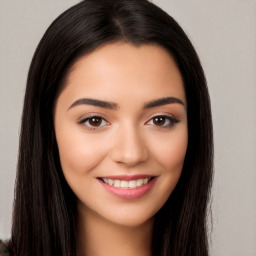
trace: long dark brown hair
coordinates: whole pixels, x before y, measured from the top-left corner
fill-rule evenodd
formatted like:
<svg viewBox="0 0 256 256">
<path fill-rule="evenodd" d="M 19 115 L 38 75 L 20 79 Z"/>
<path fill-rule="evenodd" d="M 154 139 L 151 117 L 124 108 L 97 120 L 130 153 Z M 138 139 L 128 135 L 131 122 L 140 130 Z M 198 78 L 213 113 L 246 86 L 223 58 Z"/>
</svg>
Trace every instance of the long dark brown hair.
<svg viewBox="0 0 256 256">
<path fill-rule="evenodd" d="M 183 169 L 180 179 L 175 189 L 165 204 L 155 217 L 152 245 L 152 255 L 157 256 L 208 256 L 207 226 L 206 225 L 208 204 L 212 179 L 213 151 L 213 141 L 210 103 L 205 76 L 198 57 L 190 41 L 176 21 L 161 9 L 146 0 L 84 0 L 59 16 L 50 26 L 39 43 L 33 58 L 28 75 L 22 120 L 13 218 L 12 235 L 9 246 L 13 255 L 31 256 L 76 255 L 76 197 L 64 179 L 60 164 L 53 123 L 53 111 L 55 100 L 65 83 L 65 79 L 71 67 L 77 59 L 105 44 L 122 41 L 135 45 L 152 44 L 160 45 L 169 52 L 174 59 L 181 73 L 186 94 L 188 123 L 188 146 Z"/>
</svg>

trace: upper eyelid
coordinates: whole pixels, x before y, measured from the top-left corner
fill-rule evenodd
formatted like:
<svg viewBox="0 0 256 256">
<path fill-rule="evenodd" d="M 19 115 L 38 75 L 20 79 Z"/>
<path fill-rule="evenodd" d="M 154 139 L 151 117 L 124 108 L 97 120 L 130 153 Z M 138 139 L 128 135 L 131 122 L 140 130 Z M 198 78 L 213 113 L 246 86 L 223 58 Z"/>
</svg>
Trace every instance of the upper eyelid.
<svg viewBox="0 0 256 256">
<path fill-rule="evenodd" d="M 85 114 L 81 116 L 77 119 L 79 124 L 79 122 L 81 122 L 85 121 L 87 119 L 94 117 L 98 117 L 103 119 L 108 122 L 109 122 L 106 117 L 102 114 L 98 113 L 87 113 L 89 114 Z"/>
<path fill-rule="evenodd" d="M 148 122 L 154 118 L 159 117 L 163 117 L 170 118 L 170 119 L 179 121 L 179 120 L 175 115 L 167 113 L 158 113 L 160 114 L 155 114 L 151 116 L 148 117 L 146 122 Z"/>
<path fill-rule="evenodd" d="M 172 116 L 162 115 L 159 115 L 155 116 L 151 118 L 146 122 L 148 122 L 157 117 L 163 117 L 170 120 L 177 122 L 178 122 L 180 121 L 176 118 Z"/>
<path fill-rule="evenodd" d="M 82 119 L 78 121 L 82 123 L 84 122 L 91 118 L 95 117 L 100 118 L 105 121 L 108 122 L 105 118 L 101 117 L 102 116 L 92 115 L 94 116 L 90 116 L 82 118 L 80 118 Z"/>
</svg>

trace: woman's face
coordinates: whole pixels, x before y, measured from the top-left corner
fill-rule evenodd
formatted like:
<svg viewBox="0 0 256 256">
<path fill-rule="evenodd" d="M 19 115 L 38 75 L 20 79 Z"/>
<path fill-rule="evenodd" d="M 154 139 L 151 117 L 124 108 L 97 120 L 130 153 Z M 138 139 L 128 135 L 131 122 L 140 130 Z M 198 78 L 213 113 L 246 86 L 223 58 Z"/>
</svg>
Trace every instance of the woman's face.
<svg viewBox="0 0 256 256">
<path fill-rule="evenodd" d="M 165 203 L 178 182 L 182 169 L 188 143 L 187 127 L 186 99 L 181 75 L 174 61 L 164 49 L 155 45 L 143 45 L 138 47 L 125 43 L 114 43 L 102 47 L 83 57 L 75 63 L 69 74 L 66 84 L 56 102 L 54 118 L 56 136 L 62 169 L 67 182 L 78 199 L 78 212 L 86 217 L 96 216 L 104 220 L 117 224 L 132 226 L 139 225 L 151 219 Z"/>
</svg>

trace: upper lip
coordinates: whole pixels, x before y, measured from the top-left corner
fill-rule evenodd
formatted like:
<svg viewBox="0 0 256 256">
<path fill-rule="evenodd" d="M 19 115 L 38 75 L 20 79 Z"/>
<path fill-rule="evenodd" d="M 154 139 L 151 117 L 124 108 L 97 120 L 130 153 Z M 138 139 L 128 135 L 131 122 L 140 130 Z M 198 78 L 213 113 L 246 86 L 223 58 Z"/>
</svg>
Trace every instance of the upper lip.
<svg viewBox="0 0 256 256">
<path fill-rule="evenodd" d="M 132 180 L 145 179 L 143 178 L 157 177 L 153 175 L 142 174 L 139 174 L 135 175 L 115 175 L 98 177 L 102 179 L 103 178 L 115 180 L 123 180 L 128 181 Z"/>
</svg>

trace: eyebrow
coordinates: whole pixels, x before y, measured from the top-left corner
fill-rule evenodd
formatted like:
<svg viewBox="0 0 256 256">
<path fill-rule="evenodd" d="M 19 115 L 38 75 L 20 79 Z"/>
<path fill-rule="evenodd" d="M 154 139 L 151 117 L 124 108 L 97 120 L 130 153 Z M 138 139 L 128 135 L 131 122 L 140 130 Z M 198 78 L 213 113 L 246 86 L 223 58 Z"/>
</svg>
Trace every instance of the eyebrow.
<svg viewBox="0 0 256 256">
<path fill-rule="evenodd" d="M 95 99 L 87 98 L 83 98 L 76 100 L 68 109 L 68 110 L 76 106 L 83 105 L 91 105 L 95 106 L 109 109 L 113 110 L 117 110 L 119 107 L 117 103 L 109 102 Z M 145 109 L 152 108 L 164 105 L 176 103 L 180 104 L 184 106 L 185 106 L 185 103 L 181 100 L 177 98 L 173 97 L 164 97 L 166 98 L 162 98 L 151 101 L 145 104 L 143 108 Z"/>
<path fill-rule="evenodd" d="M 185 106 L 185 103 L 181 100 L 175 97 L 164 97 L 166 98 L 162 98 L 155 100 L 149 102 L 144 105 L 144 109 L 146 109 L 160 106 L 170 104 L 177 103 L 182 105 Z"/>
<path fill-rule="evenodd" d="M 76 106 L 81 105 L 91 105 L 104 108 L 111 109 L 115 110 L 118 109 L 118 105 L 116 103 L 108 102 L 100 100 L 87 98 L 81 98 L 76 101 L 70 106 L 68 110 Z"/>
</svg>

